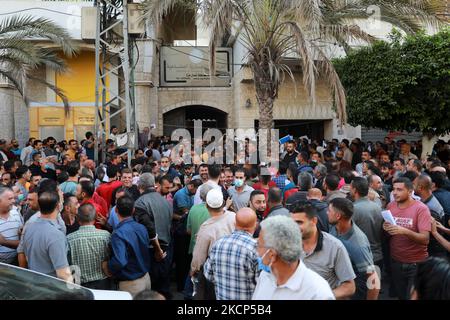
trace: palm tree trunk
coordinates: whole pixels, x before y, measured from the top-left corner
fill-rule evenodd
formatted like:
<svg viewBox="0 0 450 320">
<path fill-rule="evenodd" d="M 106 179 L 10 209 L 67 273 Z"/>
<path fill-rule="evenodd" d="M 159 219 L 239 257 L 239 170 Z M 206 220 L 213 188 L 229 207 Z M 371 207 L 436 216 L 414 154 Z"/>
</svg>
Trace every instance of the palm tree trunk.
<svg viewBox="0 0 450 320">
<path fill-rule="evenodd" d="M 273 129 L 273 110 L 274 98 L 276 95 L 274 88 L 274 84 L 270 80 L 266 79 L 262 80 L 255 77 L 255 81 L 256 97 L 258 102 L 259 110 L 259 130 L 263 129 L 267 129 L 267 137 L 266 141 L 259 141 L 259 148 L 266 148 L 269 158 L 271 154 L 271 147 L 270 149 L 272 139 L 271 134 L 271 129 Z"/>
</svg>

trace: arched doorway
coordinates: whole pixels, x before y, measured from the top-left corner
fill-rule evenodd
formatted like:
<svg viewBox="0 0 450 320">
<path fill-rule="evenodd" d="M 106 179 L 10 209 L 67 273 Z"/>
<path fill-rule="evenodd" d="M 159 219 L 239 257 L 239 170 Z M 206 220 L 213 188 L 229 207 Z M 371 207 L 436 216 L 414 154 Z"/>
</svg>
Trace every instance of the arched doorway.
<svg viewBox="0 0 450 320">
<path fill-rule="evenodd" d="M 223 131 L 227 128 L 228 118 L 227 113 L 212 107 L 201 105 L 189 105 L 166 112 L 163 116 L 163 134 L 170 137 L 172 132 L 177 129 L 186 129 L 190 132 L 192 137 L 194 136 L 194 120 L 202 120 L 203 133 L 207 128 L 215 128 Z"/>
</svg>

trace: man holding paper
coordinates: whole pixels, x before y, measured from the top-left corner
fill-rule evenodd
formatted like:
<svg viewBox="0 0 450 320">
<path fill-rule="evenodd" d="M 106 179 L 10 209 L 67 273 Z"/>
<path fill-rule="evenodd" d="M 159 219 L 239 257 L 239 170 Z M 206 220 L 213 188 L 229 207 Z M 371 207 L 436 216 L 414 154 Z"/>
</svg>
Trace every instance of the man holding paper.
<svg viewBox="0 0 450 320">
<path fill-rule="evenodd" d="M 390 246 L 393 283 L 400 300 L 409 300 L 410 294 L 417 268 L 417 263 L 424 261 L 428 256 L 428 252 L 427 248 L 431 229 L 431 216 L 428 207 L 424 204 L 412 198 L 412 193 L 414 189 L 413 183 L 407 178 L 399 178 L 394 181 L 393 188 L 393 193 L 395 201 L 391 202 L 387 207 L 395 220 L 395 225 L 384 221 L 383 228 L 390 236 Z M 390 220 L 388 212 L 382 212 L 386 220 Z"/>
</svg>

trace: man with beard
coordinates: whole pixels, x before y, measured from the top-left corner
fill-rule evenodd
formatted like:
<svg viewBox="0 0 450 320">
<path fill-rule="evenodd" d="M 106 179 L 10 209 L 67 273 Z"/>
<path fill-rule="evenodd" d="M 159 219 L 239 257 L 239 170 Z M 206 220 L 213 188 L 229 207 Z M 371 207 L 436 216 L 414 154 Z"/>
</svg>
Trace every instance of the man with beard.
<svg viewBox="0 0 450 320">
<path fill-rule="evenodd" d="M 254 190 L 250 195 L 249 204 L 249 208 L 250 208 L 255 211 L 257 218 L 257 224 L 256 229 L 253 236 L 254 238 L 258 238 L 260 230 L 260 224 L 261 222 L 264 218 L 267 209 L 267 200 L 264 192 L 260 190 Z"/>
<path fill-rule="evenodd" d="M 339 171 L 342 169 L 347 169 L 351 170 L 351 163 L 345 160 L 344 157 L 344 151 L 340 149 L 336 152 L 336 162 L 337 160 L 338 167 L 337 171 Z"/>
<path fill-rule="evenodd" d="M 385 185 L 386 185 L 389 192 L 392 191 L 393 183 L 393 176 L 392 171 L 393 167 L 391 163 L 387 162 L 382 162 L 380 166 L 380 168 L 382 175 L 382 179 Z"/>
<path fill-rule="evenodd" d="M 374 190 L 375 192 L 379 194 L 381 203 L 382 203 L 382 208 L 385 208 L 388 202 L 389 202 L 390 196 L 388 187 L 384 184 L 383 183 L 382 179 L 377 175 L 371 175 L 367 178 L 369 185 L 370 189 Z"/>
<path fill-rule="evenodd" d="M 56 143 L 56 139 L 52 137 L 48 137 L 46 140 L 47 143 L 46 144 L 43 151 L 46 157 L 53 156 L 58 156 L 58 153 L 55 149 Z"/>
<path fill-rule="evenodd" d="M 391 211 L 396 223 L 395 225 L 385 222 L 383 225 L 384 230 L 390 235 L 390 246 L 392 273 L 392 278 L 395 288 L 400 300 L 408 300 L 410 296 L 412 286 L 415 274 L 417 270 L 417 263 L 424 261 L 428 256 L 427 245 L 428 247 L 431 228 L 431 217 L 430 212 L 427 206 L 421 202 L 413 199 L 412 195 L 414 188 L 413 183 L 407 178 L 399 178 L 394 181 L 393 195 L 395 201 L 388 204 L 387 209 Z"/>
<path fill-rule="evenodd" d="M 317 225 L 318 221 L 317 211 L 311 204 L 305 203 L 298 203 L 292 210 L 291 216 L 298 225 L 301 231 L 304 256 L 303 260 L 307 267 L 321 275 L 329 284 L 337 300 L 349 298 L 354 294 L 356 289 L 354 280 L 356 276 L 353 270 L 350 258 L 344 246 L 339 240 L 327 233 L 320 230 Z"/>
<path fill-rule="evenodd" d="M 17 159 L 19 159 L 21 154 L 21 149 L 19 148 L 19 144 L 18 140 L 14 139 L 12 139 L 11 142 L 11 147 L 10 151 L 15 155 Z"/>
<path fill-rule="evenodd" d="M 290 141 L 286 143 L 286 154 L 283 159 L 282 161 L 285 165 L 286 168 L 290 166 L 289 165 L 292 161 L 294 164 L 297 157 L 299 151 L 295 150 L 295 143 L 294 141 Z"/>
</svg>

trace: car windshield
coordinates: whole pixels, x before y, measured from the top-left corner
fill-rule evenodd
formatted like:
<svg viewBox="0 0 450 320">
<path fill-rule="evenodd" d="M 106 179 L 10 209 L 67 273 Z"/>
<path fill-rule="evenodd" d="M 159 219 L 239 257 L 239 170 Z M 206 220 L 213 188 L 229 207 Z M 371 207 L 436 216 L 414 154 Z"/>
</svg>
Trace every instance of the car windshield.
<svg viewBox="0 0 450 320">
<path fill-rule="evenodd" d="M 90 290 L 76 285 L 71 285 L 59 279 L 39 273 L 6 264 L 0 263 L 0 300 L 74 300 L 94 300 L 94 295 Z"/>
</svg>

